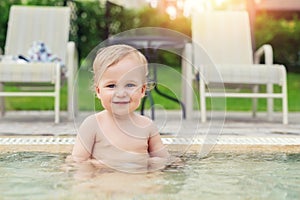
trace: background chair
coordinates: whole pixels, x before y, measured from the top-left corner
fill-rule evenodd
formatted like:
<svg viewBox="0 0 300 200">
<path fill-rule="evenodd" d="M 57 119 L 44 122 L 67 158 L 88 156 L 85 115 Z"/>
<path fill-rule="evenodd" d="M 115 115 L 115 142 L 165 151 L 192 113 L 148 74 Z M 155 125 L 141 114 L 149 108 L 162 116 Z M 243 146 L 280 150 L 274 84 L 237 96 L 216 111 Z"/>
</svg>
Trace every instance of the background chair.
<svg viewBox="0 0 300 200">
<path fill-rule="evenodd" d="M 200 99 L 201 121 L 206 122 L 206 97 L 217 98 L 223 97 L 227 98 L 231 97 L 236 98 L 253 98 L 253 116 L 256 116 L 257 98 L 267 98 L 267 104 L 268 116 L 271 120 L 273 112 L 273 99 L 276 98 L 282 99 L 283 124 L 288 124 L 288 118 L 287 95 L 286 70 L 283 65 L 274 65 L 272 47 L 269 45 L 263 45 L 253 54 L 251 39 L 251 33 L 248 13 L 245 11 L 217 11 L 213 12 L 194 13 L 192 17 L 192 34 L 193 44 L 187 44 L 185 51 L 186 60 L 190 60 L 192 63 L 184 62 L 183 76 L 187 79 L 183 85 L 184 90 L 191 90 L 188 85 L 192 85 L 193 71 L 193 66 L 200 75 L 199 85 Z M 191 99 L 193 99 L 191 91 L 188 91 L 184 99 L 187 106 L 192 104 Z M 274 83 L 282 87 L 280 93 L 274 93 L 273 88 Z M 260 85 L 266 85 L 266 92 L 259 91 Z M 258 64 L 263 54 L 264 56 L 264 64 Z M 191 105 L 187 109 L 187 115 L 191 115 Z M 251 90 L 239 90 L 245 87 Z M 231 90 L 237 88 L 238 90 Z"/>
<path fill-rule="evenodd" d="M 70 8 L 66 7 L 26 6 L 12 6 L 10 10 L 4 54 L 4 59 L 8 56 L 28 55 L 28 51 L 34 41 L 41 41 L 59 58 L 66 67 L 66 75 L 62 77 L 61 65 L 57 63 L 32 62 L 26 63 L 20 63 L 12 61 L 4 61 L 0 62 L 0 106 L 2 116 L 5 113 L 4 96 L 37 96 L 54 97 L 55 123 L 59 123 L 60 102 L 59 104 L 60 94 L 60 90 L 62 79 L 66 78 L 68 86 L 68 116 L 71 117 L 76 111 L 76 92 L 73 92 L 74 75 L 77 69 L 77 53 L 74 41 L 68 43 L 70 23 Z M 12 83 L 17 83 L 21 86 L 26 85 L 30 82 L 30 89 L 33 86 L 50 85 L 53 90 L 41 91 L 38 92 L 33 89 L 29 91 L 11 92 L 3 92 L 3 85 Z"/>
</svg>

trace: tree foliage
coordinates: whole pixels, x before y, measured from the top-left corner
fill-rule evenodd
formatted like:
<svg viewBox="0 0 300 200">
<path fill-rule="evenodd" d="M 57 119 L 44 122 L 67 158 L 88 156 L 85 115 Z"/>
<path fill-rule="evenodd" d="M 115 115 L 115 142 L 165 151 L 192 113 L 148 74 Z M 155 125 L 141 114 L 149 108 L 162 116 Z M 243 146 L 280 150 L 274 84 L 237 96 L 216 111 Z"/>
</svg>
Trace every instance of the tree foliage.
<svg viewBox="0 0 300 200">
<path fill-rule="evenodd" d="M 299 18 L 296 14 L 290 19 L 280 18 L 276 18 L 270 14 L 264 13 L 259 14 L 261 15 L 257 15 L 255 25 L 255 30 L 256 46 L 258 47 L 262 45 L 267 43 L 272 45 L 274 52 L 274 62 L 283 64 L 287 67 L 288 71 L 300 72 L 300 23 Z"/>
<path fill-rule="evenodd" d="M 0 20 L 0 48 L 3 49 L 5 44 L 6 32 L 7 28 L 7 24 L 9 13 L 9 9 L 11 5 L 14 5 L 21 4 L 21 0 L 7 0 L 5 1 L 0 1 L 0 11 L 1 15 Z"/>
<path fill-rule="evenodd" d="M 161 27 L 177 31 L 191 37 L 191 26 L 190 19 L 180 16 L 174 20 L 170 20 L 168 15 L 160 10 L 147 7 L 136 10 L 126 9 L 116 5 L 109 6 L 109 16 L 107 13 L 105 1 L 93 0 L 86 1 L 84 0 L 6 0 L 0 2 L 0 11 L 1 15 L 0 22 L 0 46 L 3 50 L 5 44 L 6 32 L 10 6 L 19 4 L 28 5 L 38 5 L 61 6 L 67 4 L 72 10 L 72 19 L 70 37 L 71 40 L 76 42 L 77 48 L 79 52 L 80 59 L 85 58 L 93 48 L 106 39 L 108 35 L 113 35 L 131 29 L 139 27 Z M 266 13 L 259 13 L 256 18 L 255 27 L 255 39 L 256 46 L 266 43 L 273 45 L 275 62 L 285 64 L 289 71 L 300 71 L 300 21 L 297 15 L 289 19 L 283 18 L 276 18 Z M 171 65 L 178 65 L 178 59 L 164 53 L 160 59 L 171 60 Z"/>
</svg>

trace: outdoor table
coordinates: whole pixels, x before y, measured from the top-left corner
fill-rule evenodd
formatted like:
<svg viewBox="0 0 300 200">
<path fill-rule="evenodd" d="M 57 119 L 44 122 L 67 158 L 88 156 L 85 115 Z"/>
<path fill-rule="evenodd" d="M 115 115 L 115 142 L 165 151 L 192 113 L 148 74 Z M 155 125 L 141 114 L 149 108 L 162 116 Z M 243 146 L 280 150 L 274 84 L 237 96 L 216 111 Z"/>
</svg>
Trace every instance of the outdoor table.
<svg viewBox="0 0 300 200">
<path fill-rule="evenodd" d="M 143 51 L 149 63 L 156 63 L 158 58 L 158 50 L 170 50 L 170 52 L 175 52 L 180 55 L 187 42 L 186 39 L 180 37 L 164 36 L 155 36 L 148 35 L 144 36 L 132 36 L 112 37 L 108 39 L 108 45 L 119 44 L 126 44 L 134 47 L 137 49 Z M 187 118 L 186 117 L 185 106 L 182 101 L 174 97 L 168 95 L 160 91 L 157 85 L 157 64 L 152 64 L 148 66 L 152 68 L 149 72 L 152 72 L 152 80 L 154 83 L 153 89 L 156 93 L 181 105 L 183 119 Z M 151 117 L 153 120 L 155 115 L 154 106 L 154 102 L 153 98 L 151 94 L 151 90 L 147 90 L 145 97 L 142 99 L 141 108 L 141 114 L 144 115 L 144 111 L 146 100 L 148 97 L 150 102 L 151 108 Z"/>
</svg>

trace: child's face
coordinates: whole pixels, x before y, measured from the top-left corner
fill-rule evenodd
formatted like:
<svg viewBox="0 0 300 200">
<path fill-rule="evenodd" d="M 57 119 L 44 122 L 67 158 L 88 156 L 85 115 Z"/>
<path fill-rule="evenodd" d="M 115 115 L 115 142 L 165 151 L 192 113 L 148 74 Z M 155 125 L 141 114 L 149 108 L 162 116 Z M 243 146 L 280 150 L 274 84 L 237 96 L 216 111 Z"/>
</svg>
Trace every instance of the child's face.
<svg viewBox="0 0 300 200">
<path fill-rule="evenodd" d="M 146 86 L 144 82 L 145 78 L 145 72 L 143 64 L 137 59 L 135 55 L 129 54 L 122 59 L 117 63 L 107 68 L 105 72 L 104 72 L 96 90 L 97 96 L 101 101 L 102 104 L 105 109 L 115 114 L 120 115 L 125 115 L 131 113 L 137 109 L 140 104 L 141 99 L 145 94 Z"/>
</svg>

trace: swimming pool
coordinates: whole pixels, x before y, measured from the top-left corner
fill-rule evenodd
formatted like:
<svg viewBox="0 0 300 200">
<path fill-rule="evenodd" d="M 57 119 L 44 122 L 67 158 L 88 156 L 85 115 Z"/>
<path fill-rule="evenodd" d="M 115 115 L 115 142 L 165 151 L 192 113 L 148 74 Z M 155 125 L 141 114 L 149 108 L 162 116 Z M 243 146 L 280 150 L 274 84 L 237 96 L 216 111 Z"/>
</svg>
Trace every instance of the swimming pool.
<svg viewBox="0 0 300 200">
<path fill-rule="evenodd" d="M 1 137 L 0 142 L 0 169 L 1 179 L 0 184 L 1 198 L 6 199 L 221 199 L 300 199 L 300 147 L 293 138 L 278 138 L 282 145 L 276 144 L 276 139 L 270 138 L 263 140 L 255 138 L 244 138 L 244 144 L 233 144 L 242 141 L 243 138 L 221 138 L 211 154 L 204 158 L 200 158 L 194 149 L 198 149 L 196 144 L 192 145 L 189 151 L 182 155 L 183 164 L 170 166 L 161 172 L 157 172 L 145 174 L 131 174 L 101 170 L 86 166 L 77 166 L 65 164 L 65 159 L 72 147 L 73 137 L 47 137 Z M 179 144 L 168 145 L 172 152 L 179 148 Z M 164 139 L 165 144 L 171 141 L 175 142 L 173 138 Z M 89 169 L 87 173 L 82 173 L 82 167 Z"/>
</svg>

